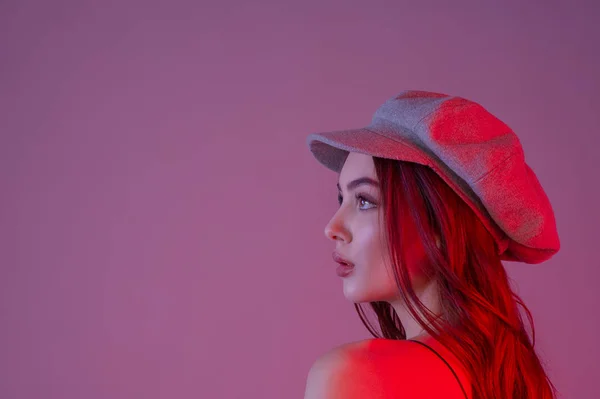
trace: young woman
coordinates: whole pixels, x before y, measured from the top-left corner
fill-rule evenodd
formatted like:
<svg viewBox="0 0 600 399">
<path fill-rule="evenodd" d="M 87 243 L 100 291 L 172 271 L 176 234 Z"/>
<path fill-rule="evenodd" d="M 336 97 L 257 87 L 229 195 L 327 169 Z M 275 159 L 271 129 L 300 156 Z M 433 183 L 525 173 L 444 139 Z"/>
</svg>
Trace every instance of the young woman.
<svg viewBox="0 0 600 399">
<path fill-rule="evenodd" d="M 384 103 L 376 112 L 370 125 L 365 128 L 309 135 L 307 142 L 311 152 L 320 163 L 339 174 L 338 193 L 339 208 L 325 228 L 325 235 L 335 243 L 334 260 L 337 264 L 345 297 L 354 303 L 360 318 L 375 339 L 351 343 L 333 349 L 316 360 L 308 375 L 305 399 L 400 398 L 520 398 L 555 398 L 556 393 L 535 350 L 535 330 L 530 312 L 511 288 L 501 260 L 537 264 L 548 259 L 560 249 L 552 207 L 533 171 L 526 163 L 519 140 L 509 127 L 476 103 L 463 98 L 421 91 L 406 91 Z M 371 326 L 362 305 L 366 303 L 377 317 L 380 334 Z M 518 306 L 525 310 L 531 330 L 528 334 Z"/>
</svg>

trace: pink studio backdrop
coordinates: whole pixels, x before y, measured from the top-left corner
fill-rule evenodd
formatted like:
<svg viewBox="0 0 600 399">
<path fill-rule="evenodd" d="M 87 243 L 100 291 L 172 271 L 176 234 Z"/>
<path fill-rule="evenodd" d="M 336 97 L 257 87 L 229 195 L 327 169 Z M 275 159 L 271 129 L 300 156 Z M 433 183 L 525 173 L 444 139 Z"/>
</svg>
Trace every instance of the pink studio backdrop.
<svg viewBox="0 0 600 399">
<path fill-rule="evenodd" d="M 598 237 L 600 191 L 598 183 L 600 32 L 598 2 L 496 2 L 320 1 L 32 1 L 2 0 L 0 10 L 0 397 L 9 399 L 188 398 L 302 398 L 308 369 L 318 355 L 338 344 L 370 337 L 342 292 L 330 255 L 334 247 L 322 231 L 336 208 L 336 175 L 315 162 L 304 144 L 308 132 L 364 126 L 381 103 L 404 89 L 422 89 L 460 95 L 478 101 L 507 123 L 520 135 L 528 159 L 554 204 L 562 245 L 561 253 L 542 265 L 505 264 L 518 290 L 535 316 L 538 350 L 563 398 L 599 398 L 600 316 Z"/>
</svg>

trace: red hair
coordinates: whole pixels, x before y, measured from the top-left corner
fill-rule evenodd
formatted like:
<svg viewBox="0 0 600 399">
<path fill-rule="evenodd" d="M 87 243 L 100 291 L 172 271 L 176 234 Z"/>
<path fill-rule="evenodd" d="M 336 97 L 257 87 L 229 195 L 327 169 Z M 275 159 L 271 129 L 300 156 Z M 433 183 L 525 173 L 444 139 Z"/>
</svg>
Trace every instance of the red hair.
<svg viewBox="0 0 600 399">
<path fill-rule="evenodd" d="M 454 353 L 461 362 L 470 380 L 473 399 L 509 398 L 530 399 L 556 399 L 556 389 L 548 377 L 535 350 L 535 330 L 531 313 L 517 294 L 511 289 L 508 277 L 497 253 L 494 239 L 468 205 L 430 168 L 418 164 L 373 157 L 381 191 L 381 202 L 385 227 L 382 238 L 388 248 L 399 293 L 409 311 L 425 331 Z M 429 259 L 425 272 L 438 282 L 442 317 L 436 318 L 418 299 L 411 285 L 407 269 L 402 267 L 405 256 L 402 244 L 404 240 L 401 224 L 402 214 L 406 209 L 414 221 Z M 401 340 L 406 339 L 405 331 L 392 306 L 386 302 L 370 302 L 370 306 L 377 316 L 381 334 L 377 334 L 368 321 L 364 311 L 358 303 L 355 307 L 363 323 L 374 337 Z M 525 311 L 531 328 L 531 340 L 525 328 L 518 305 Z M 436 235 L 440 241 L 440 249 L 436 245 Z"/>
</svg>

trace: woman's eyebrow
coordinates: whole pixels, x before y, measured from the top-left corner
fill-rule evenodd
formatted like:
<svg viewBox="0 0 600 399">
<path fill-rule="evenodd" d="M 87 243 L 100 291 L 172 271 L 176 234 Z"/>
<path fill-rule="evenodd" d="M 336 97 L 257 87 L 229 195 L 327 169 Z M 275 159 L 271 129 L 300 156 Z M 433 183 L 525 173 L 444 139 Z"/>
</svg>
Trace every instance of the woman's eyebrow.
<svg viewBox="0 0 600 399">
<path fill-rule="evenodd" d="M 379 187 L 379 183 L 375 180 L 369 177 L 362 177 L 352 181 L 347 184 L 347 190 L 350 191 L 359 186 L 365 184 L 371 185 L 377 187 Z M 341 191 L 341 188 L 339 182 L 337 184 L 338 191 Z"/>
</svg>

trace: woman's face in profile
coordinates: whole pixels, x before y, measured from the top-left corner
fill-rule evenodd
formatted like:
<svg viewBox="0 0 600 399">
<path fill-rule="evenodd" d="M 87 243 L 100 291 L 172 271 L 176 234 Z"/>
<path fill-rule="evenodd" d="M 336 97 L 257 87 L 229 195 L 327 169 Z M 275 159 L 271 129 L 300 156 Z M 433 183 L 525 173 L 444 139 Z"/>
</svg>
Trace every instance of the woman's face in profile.
<svg viewBox="0 0 600 399">
<path fill-rule="evenodd" d="M 325 228 L 325 235 L 336 243 L 335 249 L 341 256 L 354 264 L 354 268 L 350 274 L 342 278 L 344 295 L 350 301 L 355 303 L 377 301 L 394 301 L 398 299 L 397 289 L 391 269 L 390 258 L 382 239 L 383 213 L 380 190 L 372 156 L 356 153 L 350 153 L 339 175 L 339 197 L 342 203 Z M 420 264 L 426 254 L 419 240 L 413 223 L 402 223 L 401 228 L 406 229 L 406 239 L 409 246 L 407 262 L 410 274 L 414 276 L 415 269 L 412 265 Z M 369 179 L 377 184 L 368 184 Z"/>
</svg>

